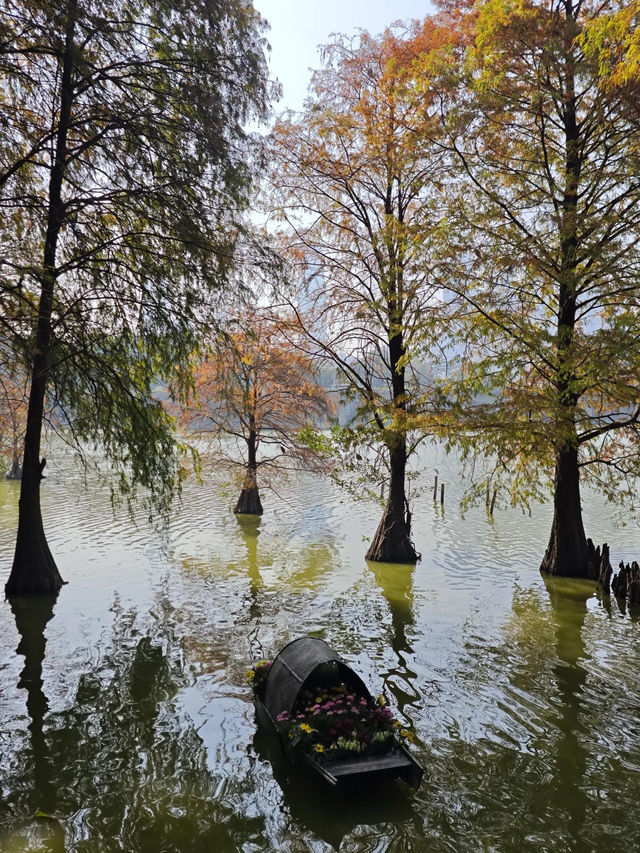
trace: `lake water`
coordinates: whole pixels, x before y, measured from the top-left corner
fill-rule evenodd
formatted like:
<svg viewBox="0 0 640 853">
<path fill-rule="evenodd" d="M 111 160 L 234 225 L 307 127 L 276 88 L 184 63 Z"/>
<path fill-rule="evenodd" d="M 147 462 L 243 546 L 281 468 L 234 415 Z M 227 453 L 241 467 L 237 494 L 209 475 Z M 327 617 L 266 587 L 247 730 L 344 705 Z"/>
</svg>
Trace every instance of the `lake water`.
<svg viewBox="0 0 640 853">
<path fill-rule="evenodd" d="M 208 478 L 204 484 L 188 483 L 169 530 L 161 532 L 112 509 L 106 491 L 87 489 L 71 468 L 52 469 L 43 486 L 43 514 L 51 548 L 67 583 L 55 602 L 0 602 L 0 851 L 192 853 L 215 851 L 640 851 L 640 617 L 599 594 L 592 582 L 546 581 L 537 572 L 549 534 L 550 507 L 534 507 L 531 516 L 501 508 L 492 519 L 482 506 L 461 516 L 458 503 L 463 487 L 456 462 L 430 450 L 424 482 L 432 483 L 434 465 L 447 485 L 444 510 L 427 491 L 414 506 L 414 539 L 423 559 L 416 567 L 366 564 L 364 537 L 373 535 L 381 509 L 371 503 L 354 503 L 331 482 L 303 474 L 264 497 L 264 517 L 239 521 L 230 510 L 236 497 Z M 257 731 L 245 671 L 256 659 L 273 656 L 288 641 L 306 633 L 324 638 L 379 693 L 414 736 L 413 751 L 426 773 L 417 793 L 398 782 L 343 798 L 306 783 L 280 762 L 271 763 L 272 742 Z M 586 497 L 585 520 L 588 535 L 611 544 L 613 563 L 640 557 L 638 526 L 617 527 L 611 509 L 594 497 Z M 0 561 L 3 583 L 11 565 L 18 484 L 2 482 L 0 486 Z"/>
</svg>

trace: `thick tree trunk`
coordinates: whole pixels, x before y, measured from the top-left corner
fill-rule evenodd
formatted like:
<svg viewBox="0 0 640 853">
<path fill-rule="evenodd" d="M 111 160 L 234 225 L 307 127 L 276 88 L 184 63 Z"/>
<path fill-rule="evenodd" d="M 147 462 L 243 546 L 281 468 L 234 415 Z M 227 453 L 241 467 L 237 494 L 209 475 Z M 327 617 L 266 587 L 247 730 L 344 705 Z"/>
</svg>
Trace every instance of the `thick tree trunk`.
<svg viewBox="0 0 640 853">
<path fill-rule="evenodd" d="M 589 576 L 587 543 L 582 518 L 579 482 L 579 472 L 577 448 L 562 448 L 557 452 L 556 459 L 554 491 L 554 513 L 551 534 L 546 553 L 540 571 L 559 576 L 585 578 Z"/>
<path fill-rule="evenodd" d="M 411 539 L 410 515 L 408 510 L 405 491 L 406 453 L 406 443 L 404 435 L 396 435 L 396 441 L 390 450 L 390 464 L 391 474 L 389 494 L 385 510 L 374 537 L 366 554 L 366 559 L 373 562 L 408 564 L 415 564 L 419 558 Z"/>
<path fill-rule="evenodd" d="M 248 456 L 247 470 L 243 487 L 234 510 L 235 514 L 263 515 L 263 509 L 257 484 L 257 436 L 254 428 L 252 427 L 247 438 Z"/>
<path fill-rule="evenodd" d="M 77 0 L 68 0 L 67 18 L 60 88 L 60 109 L 55 152 L 50 175 L 48 194 L 47 229 L 45 239 L 43 268 L 39 276 L 41 289 L 36 330 L 33 347 L 33 362 L 23 460 L 23 471 L 19 504 L 19 518 L 15 554 L 11 573 L 5 588 L 6 596 L 26 594 L 49 594 L 58 591 L 63 582 L 49 549 L 45 536 L 40 507 L 40 486 L 45 460 L 39 460 L 44 404 L 50 369 L 51 324 L 56 278 L 56 256 L 58 240 L 65 214 L 62 191 L 67 155 L 67 133 L 70 122 L 74 92 L 72 78 Z"/>
<path fill-rule="evenodd" d="M 244 484 L 234 510 L 235 514 L 263 515 L 263 509 L 257 485 L 254 480 L 253 483 L 248 476 Z"/>
<path fill-rule="evenodd" d="M 26 453 L 19 502 L 19 512 L 18 529 L 14 559 L 11 574 L 5 586 L 5 596 L 57 593 L 64 583 L 49 549 L 44 530 L 40 507 L 40 487 L 41 471 L 44 463 L 28 464 Z"/>
</svg>

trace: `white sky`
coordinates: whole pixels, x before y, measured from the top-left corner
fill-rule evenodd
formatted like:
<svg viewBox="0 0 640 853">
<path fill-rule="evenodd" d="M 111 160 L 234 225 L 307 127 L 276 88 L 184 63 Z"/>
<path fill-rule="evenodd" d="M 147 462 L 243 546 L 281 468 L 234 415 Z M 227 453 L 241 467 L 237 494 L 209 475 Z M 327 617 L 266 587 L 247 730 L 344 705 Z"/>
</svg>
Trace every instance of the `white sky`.
<svg viewBox="0 0 640 853">
<path fill-rule="evenodd" d="M 271 25 L 271 30 L 266 35 L 272 49 L 270 59 L 271 76 L 277 78 L 283 86 L 283 97 L 274 107 L 278 111 L 288 108 L 300 109 L 307 92 L 311 70 L 320 65 L 317 46 L 327 42 L 331 33 L 343 33 L 351 35 L 362 29 L 376 35 L 395 20 L 421 19 L 431 12 L 428 0 L 254 0 L 254 6 Z"/>
</svg>

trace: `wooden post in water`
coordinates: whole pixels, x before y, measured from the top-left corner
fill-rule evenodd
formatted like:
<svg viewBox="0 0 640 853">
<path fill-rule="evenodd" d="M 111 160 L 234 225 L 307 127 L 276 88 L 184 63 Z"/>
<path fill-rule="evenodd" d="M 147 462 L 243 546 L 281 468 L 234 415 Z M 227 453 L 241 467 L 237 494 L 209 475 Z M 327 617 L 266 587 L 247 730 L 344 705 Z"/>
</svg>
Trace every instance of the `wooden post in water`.
<svg viewBox="0 0 640 853">
<path fill-rule="evenodd" d="M 492 498 L 490 506 L 490 514 L 493 515 L 494 509 L 497 493 L 497 488 L 494 487 L 493 495 Z"/>
<path fill-rule="evenodd" d="M 443 506 L 444 505 L 444 501 L 445 485 L 443 482 L 441 485 L 440 498 L 440 502 Z"/>
<path fill-rule="evenodd" d="M 437 498 L 438 479 L 438 475 L 436 473 L 434 483 L 433 497 L 433 501 L 436 502 Z"/>
</svg>

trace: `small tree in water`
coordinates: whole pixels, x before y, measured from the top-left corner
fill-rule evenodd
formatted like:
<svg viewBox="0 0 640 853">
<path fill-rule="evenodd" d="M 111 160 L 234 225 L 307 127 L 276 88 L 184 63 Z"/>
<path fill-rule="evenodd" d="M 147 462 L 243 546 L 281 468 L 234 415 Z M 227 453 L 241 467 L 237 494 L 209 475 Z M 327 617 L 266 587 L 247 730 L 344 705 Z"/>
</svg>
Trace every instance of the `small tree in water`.
<svg viewBox="0 0 640 853">
<path fill-rule="evenodd" d="M 209 355 L 196 371 L 194 395 L 183 408 L 180 422 L 192 432 L 199 432 L 216 439 L 216 454 L 233 467 L 241 466 L 243 470 L 243 486 L 235 508 L 235 513 L 261 515 L 263 511 L 258 482 L 258 471 L 276 473 L 295 467 L 310 468 L 318 464 L 320 457 L 298 440 L 298 433 L 306 427 L 326 423 L 331 407 L 326 391 L 316 382 L 314 365 L 311 360 L 291 347 L 281 333 L 277 322 L 254 314 L 242 319 L 243 329 L 221 333 L 212 347 Z M 237 439 L 245 450 L 240 461 L 229 448 L 229 439 Z"/>
</svg>

